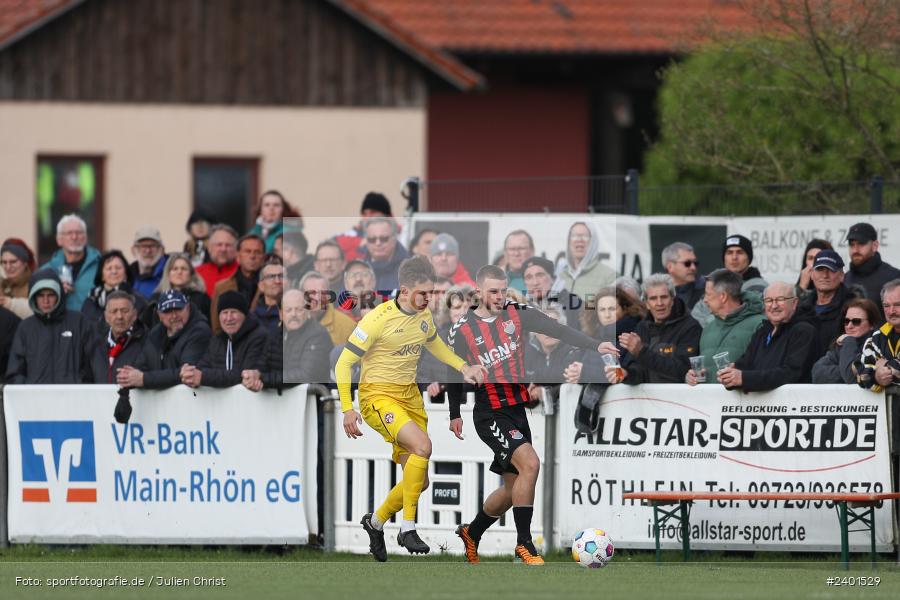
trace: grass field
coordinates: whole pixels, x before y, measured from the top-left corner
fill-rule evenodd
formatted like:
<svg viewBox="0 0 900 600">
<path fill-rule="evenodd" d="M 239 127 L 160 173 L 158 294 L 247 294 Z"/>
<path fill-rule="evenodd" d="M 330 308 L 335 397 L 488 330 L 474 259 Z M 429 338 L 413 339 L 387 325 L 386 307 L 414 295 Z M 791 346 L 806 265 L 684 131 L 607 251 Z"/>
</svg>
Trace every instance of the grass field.
<svg viewBox="0 0 900 600">
<path fill-rule="evenodd" d="M 900 599 L 900 568 L 887 556 L 874 572 L 862 555 L 856 556 L 849 572 L 843 571 L 835 555 L 743 554 L 697 553 L 693 562 L 684 564 L 677 553 L 667 553 L 665 565 L 654 565 L 652 552 L 619 553 L 605 570 L 583 570 L 563 554 L 550 556 L 544 568 L 532 568 L 512 564 L 511 557 L 490 559 L 473 568 L 454 555 L 415 557 L 392 555 L 386 564 L 376 564 L 369 557 L 341 554 L 329 555 L 303 548 L 280 553 L 269 549 L 97 546 L 80 548 L 21 546 L 0 550 L 0 599 L 22 598 L 241 598 L 346 599 L 374 600 L 381 599 L 493 600 L 647 598 L 696 600 L 738 598 L 769 600 L 776 598 L 841 599 L 845 598 Z M 133 578 L 143 578 L 143 587 L 49 587 L 50 578 L 112 578 L 117 576 L 131 583 Z M 853 577 L 855 585 L 828 586 L 827 578 Z M 222 579 L 226 585 L 196 585 L 193 578 Z M 42 586 L 17 585 L 16 577 L 39 579 Z M 858 581 L 873 577 L 880 577 L 878 586 L 860 586 Z M 189 586 L 172 586 L 173 578 L 186 579 Z M 169 579 L 161 586 L 157 577 Z"/>
</svg>

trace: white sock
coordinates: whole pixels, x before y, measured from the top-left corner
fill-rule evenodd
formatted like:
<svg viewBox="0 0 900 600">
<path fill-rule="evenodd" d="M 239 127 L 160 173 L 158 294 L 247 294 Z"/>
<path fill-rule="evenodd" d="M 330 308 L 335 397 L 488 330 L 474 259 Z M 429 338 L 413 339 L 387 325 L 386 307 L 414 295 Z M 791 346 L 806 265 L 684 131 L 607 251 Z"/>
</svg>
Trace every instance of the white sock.
<svg viewBox="0 0 900 600">
<path fill-rule="evenodd" d="M 416 529 L 416 525 L 415 521 L 407 520 L 403 520 L 401 524 L 401 533 L 404 533 L 408 531 Z"/>
<path fill-rule="evenodd" d="M 371 525 L 377 530 L 382 530 L 383 528 L 384 522 L 378 517 L 377 513 L 372 513 L 370 521 Z"/>
</svg>

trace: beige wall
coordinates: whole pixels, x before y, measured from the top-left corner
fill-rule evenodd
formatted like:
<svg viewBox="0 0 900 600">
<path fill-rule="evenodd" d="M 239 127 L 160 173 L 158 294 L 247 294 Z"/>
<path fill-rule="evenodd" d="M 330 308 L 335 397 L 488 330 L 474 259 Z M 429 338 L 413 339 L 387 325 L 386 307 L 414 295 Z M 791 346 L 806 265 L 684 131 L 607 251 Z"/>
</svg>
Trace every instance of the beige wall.
<svg viewBox="0 0 900 600">
<path fill-rule="evenodd" d="M 121 249 L 129 255 L 135 229 L 148 222 L 159 227 L 168 250 L 179 250 L 185 239 L 184 225 L 192 208 L 192 160 L 194 156 L 256 157 L 260 158 L 259 189 L 277 188 L 308 217 L 331 217 L 308 220 L 307 233 L 311 244 L 355 224 L 363 195 L 370 190 L 382 191 L 390 198 L 395 215 L 401 215 L 406 204 L 398 192 L 403 178 L 425 172 L 425 114 L 423 109 L 382 109 L 248 108 L 99 104 L 25 103 L 0 102 L 0 240 L 16 235 L 36 246 L 35 169 L 37 154 L 84 154 L 105 156 L 105 247 Z"/>
</svg>

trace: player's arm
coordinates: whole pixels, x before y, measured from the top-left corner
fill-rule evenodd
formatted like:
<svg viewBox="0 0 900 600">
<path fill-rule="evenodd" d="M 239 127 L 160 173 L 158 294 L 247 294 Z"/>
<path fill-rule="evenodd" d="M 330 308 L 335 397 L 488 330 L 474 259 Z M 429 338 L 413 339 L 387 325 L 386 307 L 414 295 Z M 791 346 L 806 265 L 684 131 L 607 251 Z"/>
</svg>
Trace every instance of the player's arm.
<svg viewBox="0 0 900 600">
<path fill-rule="evenodd" d="M 566 325 L 562 325 L 536 308 L 528 307 L 518 311 L 524 327 L 529 331 L 543 334 L 579 348 L 597 350 L 600 342 Z"/>
<path fill-rule="evenodd" d="M 344 430 L 348 437 L 355 438 L 362 435 L 359 425 L 362 420 L 358 412 L 353 409 L 352 400 L 352 368 L 361 359 L 376 340 L 380 332 L 380 322 L 367 318 L 376 313 L 369 313 L 358 325 L 351 334 L 335 366 L 335 379 L 337 383 L 342 412 L 344 416 L 343 421 Z"/>
<path fill-rule="evenodd" d="M 438 360 L 461 373 L 466 381 L 473 384 L 482 385 L 487 370 L 483 367 L 470 365 L 463 359 L 453 352 L 440 337 L 436 331 L 426 342 L 425 346 Z"/>
</svg>

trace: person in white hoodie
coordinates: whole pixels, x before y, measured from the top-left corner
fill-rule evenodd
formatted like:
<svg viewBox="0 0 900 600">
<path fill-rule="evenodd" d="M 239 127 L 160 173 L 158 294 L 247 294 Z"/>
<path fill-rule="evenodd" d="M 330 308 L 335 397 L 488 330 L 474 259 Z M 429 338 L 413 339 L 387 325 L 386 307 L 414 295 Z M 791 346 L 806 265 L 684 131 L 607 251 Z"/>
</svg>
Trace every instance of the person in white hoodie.
<svg viewBox="0 0 900 600">
<path fill-rule="evenodd" d="M 612 285 L 616 277 L 615 270 L 602 263 L 599 254 L 599 242 L 597 229 L 591 221 L 577 221 L 570 228 L 568 233 L 566 254 L 564 263 L 558 271 L 557 278 L 551 291 L 556 292 L 565 288 L 583 300 L 588 300 L 591 295 L 604 286 Z"/>
</svg>

